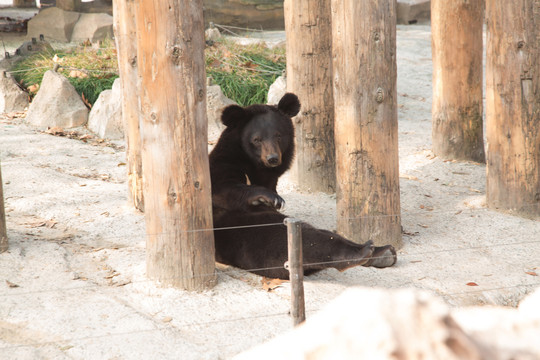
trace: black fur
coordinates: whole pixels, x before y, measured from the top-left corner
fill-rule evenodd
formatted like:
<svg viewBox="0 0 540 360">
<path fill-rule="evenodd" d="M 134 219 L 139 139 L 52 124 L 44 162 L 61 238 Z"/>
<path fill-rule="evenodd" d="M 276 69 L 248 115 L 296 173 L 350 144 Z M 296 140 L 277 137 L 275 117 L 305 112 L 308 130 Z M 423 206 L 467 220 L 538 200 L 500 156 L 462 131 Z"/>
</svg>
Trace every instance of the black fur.
<svg viewBox="0 0 540 360">
<path fill-rule="evenodd" d="M 299 112 L 300 104 L 296 95 L 288 93 L 282 98 L 277 106 L 255 105 L 244 108 L 234 105 L 227 107 L 223 112 L 222 121 L 227 127 L 223 132 L 210 156 L 214 226 L 216 261 L 272 278 L 288 279 L 289 273 L 283 267 L 288 256 L 286 227 L 283 223 L 286 216 L 277 211 L 285 202 L 276 192 L 278 178 L 290 167 L 294 154 L 294 130 L 291 118 Z M 330 231 L 317 229 L 306 223 L 302 223 L 304 274 L 308 275 L 328 267 L 344 270 L 355 265 L 385 267 L 393 265 L 396 261 L 396 253 L 392 246 L 374 247 L 371 241 L 364 244 L 356 244 Z"/>
</svg>

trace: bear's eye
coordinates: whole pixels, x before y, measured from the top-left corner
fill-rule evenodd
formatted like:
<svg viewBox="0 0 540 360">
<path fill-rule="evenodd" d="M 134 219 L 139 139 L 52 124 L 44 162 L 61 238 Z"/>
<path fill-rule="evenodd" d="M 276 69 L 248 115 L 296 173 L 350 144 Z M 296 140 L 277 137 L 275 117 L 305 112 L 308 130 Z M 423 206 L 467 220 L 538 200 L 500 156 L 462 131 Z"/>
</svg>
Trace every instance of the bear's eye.
<svg viewBox="0 0 540 360">
<path fill-rule="evenodd" d="M 255 144 L 259 144 L 261 142 L 261 138 L 257 137 L 255 138 L 253 138 L 252 142 Z"/>
<path fill-rule="evenodd" d="M 276 133 L 275 136 L 276 139 L 281 140 L 281 134 L 280 133 Z"/>
</svg>

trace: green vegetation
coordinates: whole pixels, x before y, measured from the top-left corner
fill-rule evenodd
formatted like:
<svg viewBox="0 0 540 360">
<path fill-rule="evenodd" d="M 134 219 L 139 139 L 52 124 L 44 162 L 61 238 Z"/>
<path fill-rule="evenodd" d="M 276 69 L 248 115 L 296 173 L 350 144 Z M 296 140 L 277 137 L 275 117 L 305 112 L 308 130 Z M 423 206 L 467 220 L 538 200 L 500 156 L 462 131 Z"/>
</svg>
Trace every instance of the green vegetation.
<svg viewBox="0 0 540 360">
<path fill-rule="evenodd" d="M 76 48 L 69 51 L 49 51 L 36 54 L 29 57 L 16 64 L 12 70 L 17 81 L 29 89 L 31 94 L 37 90 L 35 86 L 41 84 L 42 79 L 45 72 L 53 68 L 55 62 L 62 66 L 58 71 L 69 79 L 70 83 L 74 86 L 78 93 L 86 99 L 88 103 L 93 104 L 97 99 L 101 91 L 112 88 L 113 81 L 118 77 L 116 51 L 110 42 L 106 42 L 104 47 L 97 49 L 85 46 Z"/>
<path fill-rule="evenodd" d="M 265 45 L 257 45 L 241 46 L 229 41 L 217 41 L 213 46 L 206 49 L 206 66 L 207 76 L 212 77 L 213 81 L 220 86 L 226 96 L 243 106 L 259 103 L 265 103 L 269 87 L 286 67 L 285 48 L 268 49 Z"/>
<path fill-rule="evenodd" d="M 243 106 L 259 103 L 265 103 L 269 87 L 282 72 L 286 68 L 284 48 L 270 49 L 263 45 L 256 45 L 242 46 L 226 40 L 219 40 L 206 49 L 206 64 L 207 76 L 211 76 L 215 84 L 220 85 L 225 95 L 239 104 Z M 16 79 L 24 86 L 28 88 L 31 94 L 37 90 L 35 85 L 41 84 L 44 73 L 53 68 L 55 62 L 61 65 L 59 72 L 66 76 L 78 92 L 86 99 L 89 104 L 94 104 L 101 91 L 111 88 L 114 81 L 118 76 L 116 50 L 111 42 L 106 42 L 101 48 L 97 49 L 90 46 L 83 46 L 67 51 L 44 52 L 30 56 L 17 64 L 12 70 Z"/>
</svg>

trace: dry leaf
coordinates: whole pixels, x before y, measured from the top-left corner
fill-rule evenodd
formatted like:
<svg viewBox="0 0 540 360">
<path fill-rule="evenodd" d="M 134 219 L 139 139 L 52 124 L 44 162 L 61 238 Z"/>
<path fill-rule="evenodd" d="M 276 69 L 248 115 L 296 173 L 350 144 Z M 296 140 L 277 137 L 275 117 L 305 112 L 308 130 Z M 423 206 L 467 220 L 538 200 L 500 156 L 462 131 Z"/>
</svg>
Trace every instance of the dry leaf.
<svg viewBox="0 0 540 360">
<path fill-rule="evenodd" d="M 261 280 L 262 285 L 263 289 L 269 292 L 281 286 L 281 284 L 287 281 L 288 280 L 275 279 L 263 277 Z"/>
<path fill-rule="evenodd" d="M 65 133 L 63 128 L 59 127 L 50 127 L 52 128 L 48 128 L 45 132 L 52 135 L 59 136 L 65 136 Z"/>
<path fill-rule="evenodd" d="M 31 85 L 27 87 L 27 90 L 31 93 L 37 93 L 37 92 L 39 89 L 40 85 L 36 83 L 36 84 Z"/>
<path fill-rule="evenodd" d="M 84 79 L 82 78 L 87 78 L 88 76 L 87 74 L 79 70 L 71 70 L 68 76 L 72 78 L 79 78 Z"/>
<path fill-rule="evenodd" d="M 16 288 L 20 286 L 7 280 L 5 280 L 7 285 L 11 288 Z"/>
<path fill-rule="evenodd" d="M 469 282 L 465 285 L 470 286 L 479 286 L 477 283 L 473 282 Z"/>
<path fill-rule="evenodd" d="M 399 174 L 399 177 L 405 179 L 418 181 L 419 179 L 416 177 L 411 175 L 405 174 Z"/>
<path fill-rule="evenodd" d="M 538 274 L 536 272 L 532 271 L 527 271 L 529 272 L 524 272 L 527 274 L 533 276 L 538 276 Z"/>
<path fill-rule="evenodd" d="M 162 322 L 167 323 L 168 323 L 172 321 L 172 317 L 166 316 L 168 317 L 164 317 L 162 320 Z"/>
<path fill-rule="evenodd" d="M 84 95 L 84 93 L 81 93 L 81 97 L 85 105 L 90 109 L 92 108 L 92 104 L 88 101 Z"/>
<path fill-rule="evenodd" d="M 416 224 L 419 226 L 424 228 L 428 228 L 428 226 L 426 225 L 420 224 Z"/>
<path fill-rule="evenodd" d="M 469 188 L 469 192 L 470 191 L 478 193 L 482 193 L 482 191 L 472 188 Z"/>
</svg>

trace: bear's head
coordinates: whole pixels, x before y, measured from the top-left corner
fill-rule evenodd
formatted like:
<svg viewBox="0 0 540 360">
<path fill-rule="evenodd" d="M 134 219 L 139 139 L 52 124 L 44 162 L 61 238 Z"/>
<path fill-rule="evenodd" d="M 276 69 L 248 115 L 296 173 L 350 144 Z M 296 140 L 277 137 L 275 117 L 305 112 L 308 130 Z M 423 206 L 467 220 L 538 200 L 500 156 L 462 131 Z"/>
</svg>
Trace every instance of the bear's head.
<svg viewBox="0 0 540 360">
<path fill-rule="evenodd" d="M 294 150 L 294 129 L 291 118 L 297 115 L 300 109 L 300 103 L 297 96 L 291 93 L 287 93 L 282 97 L 277 106 L 269 105 L 253 105 L 246 107 L 241 107 L 237 105 L 231 105 L 224 109 L 221 119 L 229 131 L 238 131 L 240 136 L 242 149 L 255 165 L 272 169 L 281 165 L 283 156 L 287 153 L 287 162 L 291 161 Z"/>
</svg>

